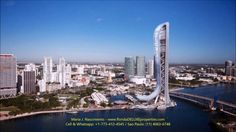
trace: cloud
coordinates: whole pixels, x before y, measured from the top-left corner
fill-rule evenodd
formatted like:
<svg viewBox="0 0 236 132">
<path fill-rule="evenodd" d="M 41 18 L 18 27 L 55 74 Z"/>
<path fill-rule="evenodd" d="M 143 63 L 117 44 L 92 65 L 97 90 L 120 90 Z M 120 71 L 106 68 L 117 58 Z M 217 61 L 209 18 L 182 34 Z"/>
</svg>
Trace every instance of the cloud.
<svg viewBox="0 0 236 132">
<path fill-rule="evenodd" d="M 104 21 L 104 19 L 100 17 L 98 17 L 97 19 L 96 17 L 96 22 L 100 22 Z"/>
</svg>

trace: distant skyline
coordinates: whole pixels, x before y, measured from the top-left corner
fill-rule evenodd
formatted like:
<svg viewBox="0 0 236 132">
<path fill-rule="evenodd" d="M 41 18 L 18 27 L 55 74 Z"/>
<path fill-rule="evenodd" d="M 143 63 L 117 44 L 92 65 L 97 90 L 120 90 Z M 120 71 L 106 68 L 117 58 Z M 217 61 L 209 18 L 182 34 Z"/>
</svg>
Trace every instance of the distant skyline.
<svg viewBox="0 0 236 132">
<path fill-rule="evenodd" d="M 236 2 L 233 0 L 224 0 L 218 1 L 212 0 L 208 0 L 173 1 L 169 0 L 165 1 L 155 1 L 151 0 L 143 1 L 134 0 L 122 1 L 115 0 L 109 1 L 98 1 L 94 0 L 90 1 L 60 0 L 39 1 L 35 0 L 30 1 L 12 0 L 1 0 L 1 53 L 10 53 L 16 56 L 18 61 L 26 61 L 43 62 L 43 57 L 50 56 L 56 61 L 63 56 L 67 62 L 119 62 L 124 63 L 124 56 L 145 56 L 147 60 L 153 58 L 154 51 L 153 46 L 153 34 L 155 27 L 161 23 L 168 21 L 170 24 L 170 29 L 169 62 L 179 64 L 202 63 L 221 64 L 228 60 L 236 61 L 236 45 L 236 30 L 235 6 Z"/>
</svg>

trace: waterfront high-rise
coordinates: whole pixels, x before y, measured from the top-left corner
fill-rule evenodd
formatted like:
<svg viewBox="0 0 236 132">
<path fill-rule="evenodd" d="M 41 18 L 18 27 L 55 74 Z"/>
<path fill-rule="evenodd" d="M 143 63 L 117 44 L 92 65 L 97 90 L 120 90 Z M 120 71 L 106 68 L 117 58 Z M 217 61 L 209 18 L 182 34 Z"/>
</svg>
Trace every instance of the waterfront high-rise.
<svg viewBox="0 0 236 132">
<path fill-rule="evenodd" d="M 44 58 L 43 69 L 43 77 L 46 83 L 47 82 L 51 82 L 52 78 L 52 73 L 53 67 L 52 58 L 50 57 L 46 57 Z"/>
<path fill-rule="evenodd" d="M 169 82 L 169 77 L 168 70 L 169 72 L 168 55 L 169 37 L 169 23 L 167 22 L 162 24 L 158 25 L 154 32 L 154 43 L 155 55 L 155 59 L 157 75 L 156 76 L 157 84 L 156 88 L 159 89 L 159 94 L 163 89 L 164 91 L 164 99 L 166 106 L 170 103 L 168 80 Z M 159 95 L 157 95 L 155 102 L 155 103 L 158 101 L 159 97 Z"/>
<path fill-rule="evenodd" d="M 134 58 L 132 57 L 125 57 L 125 62 L 124 66 L 125 70 L 125 75 L 126 77 L 133 76 L 134 76 L 135 72 L 135 65 Z"/>
<path fill-rule="evenodd" d="M 11 54 L 0 54 L 0 98 L 2 98 L 11 96 L 15 96 L 17 92 L 16 85 L 16 58 Z"/>
<path fill-rule="evenodd" d="M 17 93 L 21 91 L 22 87 L 22 74 L 18 74 L 17 77 Z"/>
<path fill-rule="evenodd" d="M 36 89 L 35 85 L 36 81 L 36 76 L 34 75 L 36 75 L 34 70 L 25 70 L 24 72 L 23 70 L 22 81 L 22 86 L 21 93 L 27 94 L 31 94 L 36 93 Z"/>
<path fill-rule="evenodd" d="M 152 78 L 154 75 L 154 60 L 150 59 L 148 62 L 148 69 L 147 67 L 148 71 L 148 73 Z"/>
<path fill-rule="evenodd" d="M 161 103 L 164 108 L 169 107 L 174 105 L 174 103 L 172 103 L 169 96 L 168 77 L 168 71 L 169 67 L 168 62 L 168 55 L 169 35 L 169 23 L 168 22 L 158 25 L 154 32 L 154 39 L 155 59 L 155 64 L 156 78 L 157 84 L 155 90 L 149 95 L 137 95 L 137 98 L 140 100 L 145 101 L 149 101 L 155 98 L 155 104 L 160 103 Z M 164 95 L 162 100 L 161 98 L 159 97 L 163 95 Z M 163 102 L 164 100 L 164 105 L 160 102 Z M 164 91 L 164 93 L 161 92 Z"/>
<path fill-rule="evenodd" d="M 31 94 L 36 93 L 36 68 L 35 64 L 31 63 L 26 65 L 25 64 L 25 69 L 23 70 L 22 77 L 22 84 L 21 93 L 27 94 Z"/>
<path fill-rule="evenodd" d="M 68 63 L 65 67 L 65 83 L 68 83 L 66 84 L 70 85 L 71 75 L 71 65 L 69 64 Z"/>
<path fill-rule="evenodd" d="M 59 58 L 59 63 L 57 71 L 58 71 L 59 81 L 61 85 L 61 87 L 65 87 L 66 80 L 65 82 L 66 78 L 65 65 L 65 60 L 62 56 L 62 58 Z"/>
<path fill-rule="evenodd" d="M 143 56 L 137 56 L 136 59 L 136 75 L 139 76 L 145 76 L 145 57 Z"/>
<path fill-rule="evenodd" d="M 229 60 L 225 62 L 225 75 L 228 76 L 232 76 L 233 74 L 233 65 L 232 61 Z"/>
</svg>

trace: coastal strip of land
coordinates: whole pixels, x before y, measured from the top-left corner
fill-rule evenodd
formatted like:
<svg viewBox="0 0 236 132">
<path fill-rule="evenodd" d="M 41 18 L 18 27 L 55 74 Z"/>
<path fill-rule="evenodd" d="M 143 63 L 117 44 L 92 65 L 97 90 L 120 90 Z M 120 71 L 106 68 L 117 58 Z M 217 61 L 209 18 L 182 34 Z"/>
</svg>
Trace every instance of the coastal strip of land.
<svg viewBox="0 0 236 132">
<path fill-rule="evenodd" d="M 43 114 L 58 113 L 63 113 L 78 112 L 89 112 L 94 111 L 109 110 L 125 109 L 128 107 L 111 107 L 113 108 L 106 107 L 108 108 L 104 108 L 100 107 L 102 108 L 82 108 L 74 110 L 53 110 L 43 111 L 33 112 L 20 114 L 13 116 L 4 116 L 0 117 L 0 121 L 3 121 L 13 119 L 25 117 L 30 116 L 38 115 Z"/>
</svg>

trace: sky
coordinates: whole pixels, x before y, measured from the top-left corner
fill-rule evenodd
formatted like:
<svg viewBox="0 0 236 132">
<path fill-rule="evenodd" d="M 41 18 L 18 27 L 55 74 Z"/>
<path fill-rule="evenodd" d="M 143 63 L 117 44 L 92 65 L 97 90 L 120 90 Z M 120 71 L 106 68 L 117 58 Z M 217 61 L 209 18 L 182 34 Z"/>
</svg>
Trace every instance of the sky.
<svg viewBox="0 0 236 132">
<path fill-rule="evenodd" d="M 43 61 L 43 57 L 50 56 L 56 61 L 60 57 L 64 57 L 66 61 L 83 62 L 124 62 L 124 56 L 145 56 L 146 60 L 152 59 L 154 54 L 153 43 L 153 34 L 155 27 L 164 22 L 170 22 L 169 62 L 178 64 L 187 63 L 203 63 L 220 64 L 227 60 L 236 61 L 236 38 L 235 40 L 236 32 L 236 9 L 234 0 L 199 0 L 201 1 L 193 0 L 188 1 L 184 0 L 174 1 L 169 0 L 163 1 L 145 0 L 147 1 L 137 0 L 110 0 L 102 0 L 98 1 L 94 0 L 81 0 L 77 1 L 73 0 L 23 0 L 1 0 L 1 53 L 10 53 L 16 56 L 18 61 Z"/>
</svg>

